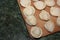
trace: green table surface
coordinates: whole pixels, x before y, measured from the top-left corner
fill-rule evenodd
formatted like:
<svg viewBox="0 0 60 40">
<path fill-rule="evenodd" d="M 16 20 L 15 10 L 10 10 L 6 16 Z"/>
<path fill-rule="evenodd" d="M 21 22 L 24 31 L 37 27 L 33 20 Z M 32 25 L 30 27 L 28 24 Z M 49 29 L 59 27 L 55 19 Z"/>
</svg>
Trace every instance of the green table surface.
<svg viewBox="0 0 60 40">
<path fill-rule="evenodd" d="M 25 23 L 21 14 L 21 10 L 20 12 L 19 7 L 17 1 L 18 0 L 0 0 L 0 40 L 60 40 L 60 32 L 54 33 L 54 34 L 43 37 L 42 37 L 38 39 L 34 39 L 33 37 L 33 39 L 30 37 L 29 36 L 28 31 L 27 31 Z"/>
</svg>

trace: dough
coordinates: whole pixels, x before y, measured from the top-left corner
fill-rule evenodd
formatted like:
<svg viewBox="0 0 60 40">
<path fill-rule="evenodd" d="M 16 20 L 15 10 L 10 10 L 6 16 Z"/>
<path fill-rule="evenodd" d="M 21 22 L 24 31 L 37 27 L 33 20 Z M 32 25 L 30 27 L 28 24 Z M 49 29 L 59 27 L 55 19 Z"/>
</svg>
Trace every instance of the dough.
<svg viewBox="0 0 60 40">
<path fill-rule="evenodd" d="M 20 2 L 21 6 L 26 7 L 27 7 L 31 5 L 31 0 L 20 0 Z"/>
<path fill-rule="evenodd" d="M 50 10 L 51 15 L 56 16 L 60 16 L 60 8 L 56 7 L 51 7 Z"/>
<path fill-rule="evenodd" d="M 54 24 L 52 21 L 47 21 L 49 22 L 46 22 L 44 26 L 48 31 L 53 32 L 54 30 L 55 25 Z"/>
<path fill-rule="evenodd" d="M 57 0 L 57 5 L 60 6 L 60 0 Z"/>
<path fill-rule="evenodd" d="M 38 0 L 32 0 L 35 1 L 40 1 Z"/>
<path fill-rule="evenodd" d="M 30 32 L 33 37 L 36 38 L 40 38 L 42 34 L 42 29 L 36 26 L 35 26 L 31 28 L 31 32 Z"/>
<path fill-rule="evenodd" d="M 46 6 L 46 4 L 44 2 L 40 1 L 36 1 L 35 3 L 34 1 L 34 6 L 39 10 L 41 10 L 45 8 Z"/>
<path fill-rule="evenodd" d="M 57 25 L 60 26 L 60 17 L 58 17 L 57 20 Z"/>
<path fill-rule="evenodd" d="M 43 20 L 49 20 L 50 18 L 50 16 L 48 12 L 44 10 L 43 9 L 39 15 L 39 17 Z"/>
<path fill-rule="evenodd" d="M 54 6 L 55 5 L 55 1 L 53 0 L 44 0 L 47 6 Z"/>
<path fill-rule="evenodd" d="M 33 16 L 29 16 L 25 19 L 27 24 L 32 25 L 36 25 L 37 21 L 36 23 L 36 19 L 35 16 L 31 15 Z"/>
<path fill-rule="evenodd" d="M 29 6 L 27 7 L 23 10 L 23 14 L 26 16 L 29 16 L 34 15 L 35 11 L 35 8 L 33 6 Z"/>
</svg>

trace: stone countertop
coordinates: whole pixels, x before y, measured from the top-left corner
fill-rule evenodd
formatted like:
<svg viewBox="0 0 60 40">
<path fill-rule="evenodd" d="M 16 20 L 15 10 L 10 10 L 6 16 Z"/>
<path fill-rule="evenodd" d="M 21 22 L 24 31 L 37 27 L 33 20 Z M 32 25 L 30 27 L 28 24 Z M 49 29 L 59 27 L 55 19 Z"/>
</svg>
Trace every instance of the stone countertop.
<svg viewBox="0 0 60 40">
<path fill-rule="evenodd" d="M 20 11 L 17 3 L 17 0 L 0 0 L 0 40 L 32 40 L 29 36 L 27 31 L 26 28 L 25 24 Z M 48 35 L 48 36 L 37 39 L 33 39 L 36 40 L 60 40 L 60 32 L 58 32 L 51 35 Z"/>
</svg>

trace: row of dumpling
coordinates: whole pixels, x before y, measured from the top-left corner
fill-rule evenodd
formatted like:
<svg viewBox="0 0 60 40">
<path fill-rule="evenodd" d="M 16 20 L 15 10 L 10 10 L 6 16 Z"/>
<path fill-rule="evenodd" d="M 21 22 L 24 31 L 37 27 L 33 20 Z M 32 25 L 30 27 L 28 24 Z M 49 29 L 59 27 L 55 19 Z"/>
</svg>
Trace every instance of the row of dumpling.
<svg viewBox="0 0 60 40">
<path fill-rule="evenodd" d="M 34 1 L 33 5 L 34 4 L 35 7 L 36 5 L 36 8 L 40 10 L 46 7 L 46 5 L 49 6 L 54 6 L 56 4 L 59 6 L 60 6 L 60 0 L 56 0 L 56 2 L 55 4 L 55 0 L 42 0 L 44 1 L 36 0 L 20 0 L 20 4 L 24 7 L 26 7 L 30 6 L 32 1 Z"/>
<path fill-rule="evenodd" d="M 48 31 L 53 32 L 55 27 L 54 23 L 49 19 L 51 19 L 50 16 L 53 15 L 54 16 L 58 16 L 57 21 L 56 21 L 59 26 L 60 26 L 60 16 L 59 18 L 60 14 L 60 8 L 56 7 L 53 7 L 55 4 L 54 0 L 45 0 L 45 2 L 37 0 L 32 0 L 34 1 L 34 5 L 37 9 L 41 11 L 39 15 L 40 19 L 44 20 L 48 20 L 44 25 L 44 26 Z M 32 27 L 31 30 L 31 35 L 36 38 L 42 37 L 40 36 L 43 34 L 42 29 L 36 26 L 37 22 L 37 20 L 35 16 L 34 17 L 35 12 L 35 8 L 32 6 L 31 5 L 31 0 L 20 0 L 20 4 L 24 7 L 25 7 L 23 11 L 23 13 L 26 17 L 25 21 L 26 21 L 27 24 L 31 25 L 35 25 L 35 27 Z M 50 11 L 51 15 L 48 13 L 50 12 L 45 11 L 47 10 L 42 10 L 47 6 L 45 5 L 50 6 L 51 6 Z M 57 1 L 57 3 L 60 7 L 60 1 L 58 0 Z"/>
</svg>

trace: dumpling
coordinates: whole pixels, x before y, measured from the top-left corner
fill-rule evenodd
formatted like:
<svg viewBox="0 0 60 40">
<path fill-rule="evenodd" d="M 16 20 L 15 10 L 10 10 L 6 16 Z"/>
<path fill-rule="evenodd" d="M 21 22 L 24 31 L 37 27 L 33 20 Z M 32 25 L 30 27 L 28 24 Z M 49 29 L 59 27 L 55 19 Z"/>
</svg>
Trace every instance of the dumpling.
<svg viewBox="0 0 60 40">
<path fill-rule="evenodd" d="M 57 20 L 57 25 L 60 26 L 60 17 L 58 17 Z"/>
<path fill-rule="evenodd" d="M 43 9 L 39 15 L 39 17 L 43 20 L 49 20 L 50 18 L 50 16 L 48 12 L 44 10 Z"/>
<path fill-rule="evenodd" d="M 55 5 L 55 1 L 53 0 L 44 0 L 46 5 L 49 6 L 54 6 Z"/>
<path fill-rule="evenodd" d="M 60 0 L 57 0 L 57 5 L 60 6 Z"/>
<path fill-rule="evenodd" d="M 21 6 L 26 7 L 27 7 L 31 5 L 31 0 L 20 0 L 20 2 Z"/>
<path fill-rule="evenodd" d="M 32 0 L 35 1 L 40 1 L 38 0 Z"/>
<path fill-rule="evenodd" d="M 60 8 L 56 7 L 51 7 L 50 10 L 51 15 L 56 16 L 60 16 Z"/>
<path fill-rule="evenodd" d="M 31 15 L 33 16 L 29 16 L 25 19 L 27 24 L 32 25 L 36 25 L 37 21 L 36 23 L 36 19 L 35 16 Z"/>
<path fill-rule="evenodd" d="M 39 10 L 41 10 L 45 8 L 46 6 L 46 4 L 44 2 L 40 1 L 36 1 L 35 3 L 34 1 L 34 6 Z"/>
<path fill-rule="evenodd" d="M 42 29 L 36 26 L 35 26 L 31 28 L 31 32 L 30 32 L 33 37 L 36 38 L 40 38 L 42 35 Z"/>
<path fill-rule="evenodd" d="M 53 32 L 54 30 L 55 25 L 54 24 L 52 21 L 47 21 L 44 26 L 49 32 Z"/>
<path fill-rule="evenodd" d="M 33 6 L 29 6 L 27 7 L 23 10 L 23 14 L 26 16 L 29 16 L 34 15 L 35 11 L 35 8 Z"/>
</svg>

